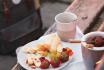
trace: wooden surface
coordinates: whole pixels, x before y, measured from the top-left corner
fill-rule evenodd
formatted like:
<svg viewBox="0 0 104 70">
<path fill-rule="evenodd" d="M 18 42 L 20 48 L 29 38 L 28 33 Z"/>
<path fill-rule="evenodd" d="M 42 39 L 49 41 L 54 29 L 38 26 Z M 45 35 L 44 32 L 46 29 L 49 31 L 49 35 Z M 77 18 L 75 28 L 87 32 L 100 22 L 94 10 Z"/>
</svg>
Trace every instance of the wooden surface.
<svg viewBox="0 0 104 70">
<path fill-rule="evenodd" d="M 94 20 L 98 15 L 99 17 L 99 15 L 101 11 L 104 6 L 104 1 L 102 0 L 74 0 L 74 2 L 65 10 L 67 11 L 71 11 L 75 13 L 78 17 L 77 21 L 75 23 L 80 27 L 83 32 L 88 28 L 93 21 L 96 21 Z"/>
<path fill-rule="evenodd" d="M 98 15 L 99 17 L 99 13 L 101 13 L 101 11 L 104 6 L 104 1 L 102 0 L 74 0 L 74 1 L 66 10 L 66 11 L 70 11 L 75 13 L 78 17 L 77 21 L 74 22 L 77 23 L 77 24 L 81 29 L 83 32 L 88 28 L 93 21 L 96 21 L 94 20 Z M 44 35 L 49 34 L 51 32 L 55 32 L 56 31 L 55 28 L 56 25 L 54 23 L 46 32 Z M 21 69 L 23 68 L 17 63 L 12 69 L 13 70 L 23 70 L 25 69 Z"/>
<path fill-rule="evenodd" d="M 96 23 L 94 27 L 93 25 L 93 29 L 92 27 L 90 31 L 104 31 L 104 10 L 100 16 L 99 16 L 97 21 L 94 23 Z"/>
</svg>

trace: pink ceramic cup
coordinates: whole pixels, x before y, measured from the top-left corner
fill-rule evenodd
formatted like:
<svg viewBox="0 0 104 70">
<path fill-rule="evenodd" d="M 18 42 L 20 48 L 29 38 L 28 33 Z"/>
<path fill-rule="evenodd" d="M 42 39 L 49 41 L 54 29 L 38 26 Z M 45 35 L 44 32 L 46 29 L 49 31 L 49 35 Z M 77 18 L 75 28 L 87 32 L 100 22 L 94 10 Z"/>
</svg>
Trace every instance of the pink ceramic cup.
<svg viewBox="0 0 104 70">
<path fill-rule="evenodd" d="M 56 28 L 58 34 L 61 39 L 61 40 L 66 41 L 68 41 L 68 39 L 74 39 L 75 38 L 76 30 L 76 24 L 74 22 L 77 18 L 77 17 L 74 13 L 70 12 L 62 12 L 64 13 L 60 13 L 55 16 Z"/>
<path fill-rule="evenodd" d="M 87 69 L 88 67 L 88 70 L 91 69 L 89 70 L 94 70 L 95 65 L 98 60 L 100 60 L 104 52 L 104 45 L 103 47 L 99 47 L 87 48 L 86 45 L 85 41 L 90 37 L 99 36 L 100 36 L 104 37 L 104 32 L 91 32 L 83 36 L 81 40 L 82 54 L 84 62 L 86 66 Z"/>
</svg>

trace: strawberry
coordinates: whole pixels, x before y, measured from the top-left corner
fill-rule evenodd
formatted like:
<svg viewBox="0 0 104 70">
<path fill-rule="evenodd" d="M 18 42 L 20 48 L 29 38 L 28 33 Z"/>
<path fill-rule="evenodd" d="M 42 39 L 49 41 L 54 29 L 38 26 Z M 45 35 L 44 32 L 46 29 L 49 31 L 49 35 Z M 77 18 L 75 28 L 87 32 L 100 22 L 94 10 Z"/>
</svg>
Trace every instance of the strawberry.
<svg viewBox="0 0 104 70">
<path fill-rule="evenodd" d="M 50 62 L 53 68 L 59 67 L 61 63 L 61 62 L 60 58 L 57 56 L 53 57 L 51 57 L 51 61 Z"/>
<path fill-rule="evenodd" d="M 40 59 L 41 63 L 40 67 L 41 69 L 45 69 L 49 68 L 50 64 L 50 63 L 46 58 L 42 57 Z"/>
<path fill-rule="evenodd" d="M 60 66 L 61 62 L 60 60 L 56 58 L 57 59 L 51 59 L 50 64 L 51 62 L 52 67 L 55 68 Z"/>
<path fill-rule="evenodd" d="M 62 50 L 63 52 L 68 50 L 66 49 L 68 48 L 63 48 Z"/>
<path fill-rule="evenodd" d="M 61 52 L 61 58 L 60 56 L 61 62 L 65 62 L 69 60 L 69 54 L 65 51 L 63 52 Z"/>
<path fill-rule="evenodd" d="M 69 56 L 72 56 L 73 55 L 73 51 L 71 49 L 67 47 L 66 50 L 67 48 L 67 54 L 68 52 Z"/>
<path fill-rule="evenodd" d="M 103 38 L 100 36 L 96 36 L 95 39 L 95 46 L 98 47 L 103 46 L 104 44 L 103 45 L 104 41 Z"/>
<path fill-rule="evenodd" d="M 70 48 L 66 47 L 68 48 L 63 48 L 62 52 L 66 52 L 70 57 L 73 53 L 73 52 Z"/>
</svg>

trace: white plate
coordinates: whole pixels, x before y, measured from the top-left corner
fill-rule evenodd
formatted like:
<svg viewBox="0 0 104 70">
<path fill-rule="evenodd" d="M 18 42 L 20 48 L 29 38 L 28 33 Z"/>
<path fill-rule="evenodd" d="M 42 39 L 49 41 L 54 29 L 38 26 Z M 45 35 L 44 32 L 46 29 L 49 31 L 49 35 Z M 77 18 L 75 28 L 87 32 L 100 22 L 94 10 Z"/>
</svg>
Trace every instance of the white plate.
<svg viewBox="0 0 104 70">
<path fill-rule="evenodd" d="M 69 61 L 63 64 L 59 67 L 54 69 L 55 68 L 51 68 L 47 70 L 61 70 L 59 69 L 63 70 L 61 69 L 65 70 L 69 70 L 69 69 L 71 65 L 72 64 L 76 62 L 82 62 L 83 59 L 82 58 L 81 48 L 80 44 L 76 44 L 70 43 L 62 42 L 62 46 L 65 47 L 69 47 L 73 50 L 74 54 L 70 59 Z M 47 38 L 47 36 L 43 36 L 38 39 L 39 40 L 33 41 L 20 48 L 17 53 L 17 59 L 19 64 L 24 68 L 28 70 L 34 70 L 32 69 L 27 65 L 25 61 L 26 61 L 26 56 L 27 54 L 23 52 L 23 47 L 34 47 L 37 43 L 45 41 L 43 40 Z M 83 34 L 77 26 L 77 30 L 76 37 L 74 38 L 79 39 L 83 36 Z M 36 70 L 42 70 L 38 68 L 39 69 L 33 69 Z"/>
<path fill-rule="evenodd" d="M 39 68 L 32 69 L 32 68 L 27 65 L 29 64 L 26 64 L 26 58 L 27 54 L 24 52 L 24 48 L 29 47 L 33 47 L 37 44 L 40 43 L 40 40 L 35 40 L 37 41 L 33 41 L 23 46 L 20 50 L 17 55 L 18 63 L 24 68 L 28 70 L 43 70 Z M 59 70 L 70 64 L 72 59 L 72 55 L 69 60 L 68 62 L 67 60 L 67 62 L 60 65 L 60 67 L 56 68 L 48 67 L 50 68 L 44 70 Z M 68 47 L 66 46 L 65 46 L 62 42 L 63 47 Z"/>
<path fill-rule="evenodd" d="M 87 70 L 84 63 L 82 62 L 76 62 L 72 64 L 71 64 L 68 70 Z M 88 70 L 89 70 L 89 69 L 88 68 Z"/>
</svg>

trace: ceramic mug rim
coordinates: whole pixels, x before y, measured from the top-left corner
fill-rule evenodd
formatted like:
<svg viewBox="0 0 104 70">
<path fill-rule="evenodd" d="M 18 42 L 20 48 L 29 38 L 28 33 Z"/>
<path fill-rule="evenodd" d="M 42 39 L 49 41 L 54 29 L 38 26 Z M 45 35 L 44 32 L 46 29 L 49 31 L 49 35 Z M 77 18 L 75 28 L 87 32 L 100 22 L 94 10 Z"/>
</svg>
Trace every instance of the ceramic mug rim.
<svg viewBox="0 0 104 70">
<path fill-rule="evenodd" d="M 91 36 L 103 36 L 104 38 L 104 32 L 96 31 L 95 32 L 91 32 L 84 35 L 81 39 L 81 44 L 84 43 L 85 43 L 86 39 Z M 104 51 L 104 46 L 102 47 L 100 47 L 88 48 L 84 46 L 82 46 L 90 50 L 97 51 Z"/>
<path fill-rule="evenodd" d="M 64 24 L 69 24 L 69 23 L 74 21 L 77 20 L 78 16 L 77 18 L 77 15 L 71 12 L 64 12 L 60 13 L 55 16 L 55 20 L 57 23 Z M 66 23 L 65 22 L 61 22 L 56 19 L 61 15 L 64 14 L 66 14 L 74 16 L 74 20 L 71 21 Z"/>
</svg>

